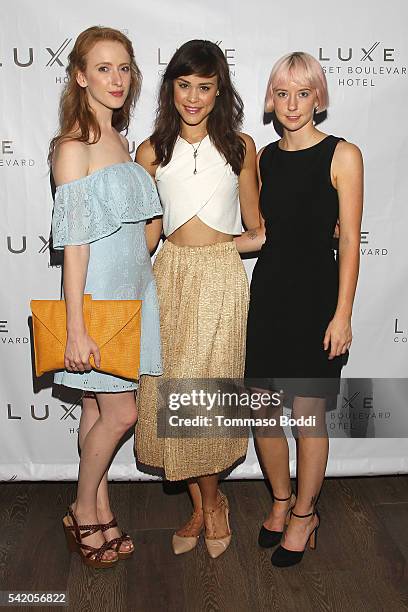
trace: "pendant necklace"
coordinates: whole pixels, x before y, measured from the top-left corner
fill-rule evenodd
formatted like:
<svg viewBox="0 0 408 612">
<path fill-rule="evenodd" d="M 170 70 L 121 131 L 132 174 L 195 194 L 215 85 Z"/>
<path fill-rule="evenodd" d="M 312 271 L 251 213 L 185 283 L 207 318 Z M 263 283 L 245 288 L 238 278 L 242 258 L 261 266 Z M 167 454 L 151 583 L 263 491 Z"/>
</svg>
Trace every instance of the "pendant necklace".
<svg viewBox="0 0 408 612">
<path fill-rule="evenodd" d="M 207 135 L 200 140 L 200 141 L 196 147 L 194 145 L 183 138 L 193 149 L 194 167 L 194 169 L 193 174 L 196 175 L 197 173 L 197 161 L 198 151 L 201 144 L 206 137 Z"/>
</svg>

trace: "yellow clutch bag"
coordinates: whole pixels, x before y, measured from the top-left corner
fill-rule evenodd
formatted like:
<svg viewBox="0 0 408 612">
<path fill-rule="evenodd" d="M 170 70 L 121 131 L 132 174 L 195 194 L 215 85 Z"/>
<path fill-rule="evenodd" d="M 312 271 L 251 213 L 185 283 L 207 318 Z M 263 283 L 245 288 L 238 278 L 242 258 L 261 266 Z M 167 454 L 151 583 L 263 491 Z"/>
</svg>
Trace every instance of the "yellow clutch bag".
<svg viewBox="0 0 408 612">
<path fill-rule="evenodd" d="M 128 379 L 138 379 L 140 363 L 140 337 L 142 300 L 93 300 L 91 295 L 85 294 L 83 304 L 84 322 L 89 335 L 99 347 L 101 358 L 100 368 L 96 368 L 92 354 L 90 360 L 93 369 Z M 65 369 L 64 358 L 67 335 L 66 328 L 66 308 L 64 300 L 32 300 L 31 305 L 33 328 L 35 363 L 36 376 L 40 376 L 45 372 Z"/>
</svg>

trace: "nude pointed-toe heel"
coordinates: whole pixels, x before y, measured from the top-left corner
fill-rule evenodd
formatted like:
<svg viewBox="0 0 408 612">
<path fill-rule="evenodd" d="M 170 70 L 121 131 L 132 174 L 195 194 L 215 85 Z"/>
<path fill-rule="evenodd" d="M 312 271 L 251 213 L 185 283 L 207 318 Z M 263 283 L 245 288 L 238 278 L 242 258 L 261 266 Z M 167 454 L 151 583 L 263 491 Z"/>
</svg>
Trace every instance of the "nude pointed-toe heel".
<svg viewBox="0 0 408 612">
<path fill-rule="evenodd" d="M 189 552 L 194 549 L 197 545 L 200 537 L 200 533 L 196 536 L 181 536 L 176 533 L 174 533 L 172 537 L 172 547 L 174 554 L 178 555 Z M 187 525 L 187 526 L 197 520 L 197 519 L 201 513 L 197 512 L 193 512 L 192 517 Z"/>
<path fill-rule="evenodd" d="M 172 537 L 172 546 L 173 552 L 177 555 L 189 552 L 196 547 L 199 540 L 199 536 L 180 536 L 174 533 Z"/>
<path fill-rule="evenodd" d="M 213 520 L 213 516 L 216 509 L 209 510 L 203 512 L 209 517 L 211 525 L 211 531 L 213 535 L 209 536 L 205 535 L 205 541 L 208 553 L 212 559 L 217 558 L 225 552 L 231 542 L 231 531 L 229 521 L 229 508 L 228 501 L 225 495 L 220 492 L 220 499 L 216 508 L 223 507 L 227 526 L 227 534 L 220 537 L 217 536 Z"/>
</svg>

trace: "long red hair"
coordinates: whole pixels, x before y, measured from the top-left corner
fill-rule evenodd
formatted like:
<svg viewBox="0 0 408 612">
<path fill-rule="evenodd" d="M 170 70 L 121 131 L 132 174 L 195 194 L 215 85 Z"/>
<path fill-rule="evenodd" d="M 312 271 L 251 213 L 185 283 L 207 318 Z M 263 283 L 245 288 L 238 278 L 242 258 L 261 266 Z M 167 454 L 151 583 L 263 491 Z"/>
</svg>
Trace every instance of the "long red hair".
<svg viewBox="0 0 408 612">
<path fill-rule="evenodd" d="M 112 126 L 120 132 L 128 129 L 132 111 L 140 93 L 142 76 L 135 60 L 132 43 L 123 33 L 118 30 L 106 27 L 94 26 L 82 32 L 77 38 L 73 48 L 68 57 L 69 62 L 66 70 L 68 81 L 61 96 L 59 108 L 59 130 L 56 136 L 50 141 L 48 160 L 51 165 L 54 150 L 60 141 L 68 139 L 77 140 L 91 144 L 98 142 L 101 132 L 97 119 L 89 104 L 85 88 L 80 87 L 76 80 L 77 72 L 85 72 L 87 54 L 98 41 L 113 41 L 121 43 L 129 54 L 131 75 L 130 90 L 123 106 L 113 111 Z"/>
</svg>

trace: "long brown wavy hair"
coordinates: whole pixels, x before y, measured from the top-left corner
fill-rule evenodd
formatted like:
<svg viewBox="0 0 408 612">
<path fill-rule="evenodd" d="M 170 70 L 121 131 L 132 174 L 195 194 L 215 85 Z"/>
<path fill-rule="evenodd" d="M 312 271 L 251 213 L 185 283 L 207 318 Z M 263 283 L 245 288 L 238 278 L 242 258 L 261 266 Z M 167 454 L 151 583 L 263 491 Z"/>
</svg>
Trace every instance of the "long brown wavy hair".
<svg viewBox="0 0 408 612">
<path fill-rule="evenodd" d="M 51 166 L 53 154 L 58 143 L 64 140 L 77 140 L 91 144 L 98 142 L 101 132 L 96 116 L 89 104 L 87 97 L 86 89 L 79 86 L 76 79 L 78 72 L 85 72 L 87 54 L 98 41 L 112 41 L 121 43 L 129 54 L 131 76 L 129 93 L 122 107 L 113 111 L 112 124 L 115 129 L 120 132 L 124 130 L 127 132 L 132 112 L 141 89 L 142 75 L 135 61 L 132 43 L 122 32 L 108 27 L 94 26 L 82 32 L 77 38 L 73 48 L 68 57 L 69 62 L 66 70 L 68 81 L 61 96 L 59 108 L 59 130 L 56 136 L 50 142 L 48 161 Z"/>
<path fill-rule="evenodd" d="M 160 88 L 154 131 L 150 138 L 156 157 L 155 163 L 164 166 L 168 164 L 171 158 L 176 140 L 180 133 L 180 117 L 174 104 L 173 81 L 181 76 L 196 75 L 204 77 L 217 76 L 219 95 L 216 99 L 215 105 L 208 117 L 207 124 L 207 130 L 210 138 L 217 149 L 231 166 L 236 175 L 240 173 L 245 155 L 245 144 L 243 140 L 238 134 L 243 118 L 243 102 L 231 81 L 228 65 L 224 55 L 218 45 L 206 40 L 191 40 L 182 45 L 175 53 L 171 59 L 163 75 Z"/>
</svg>

